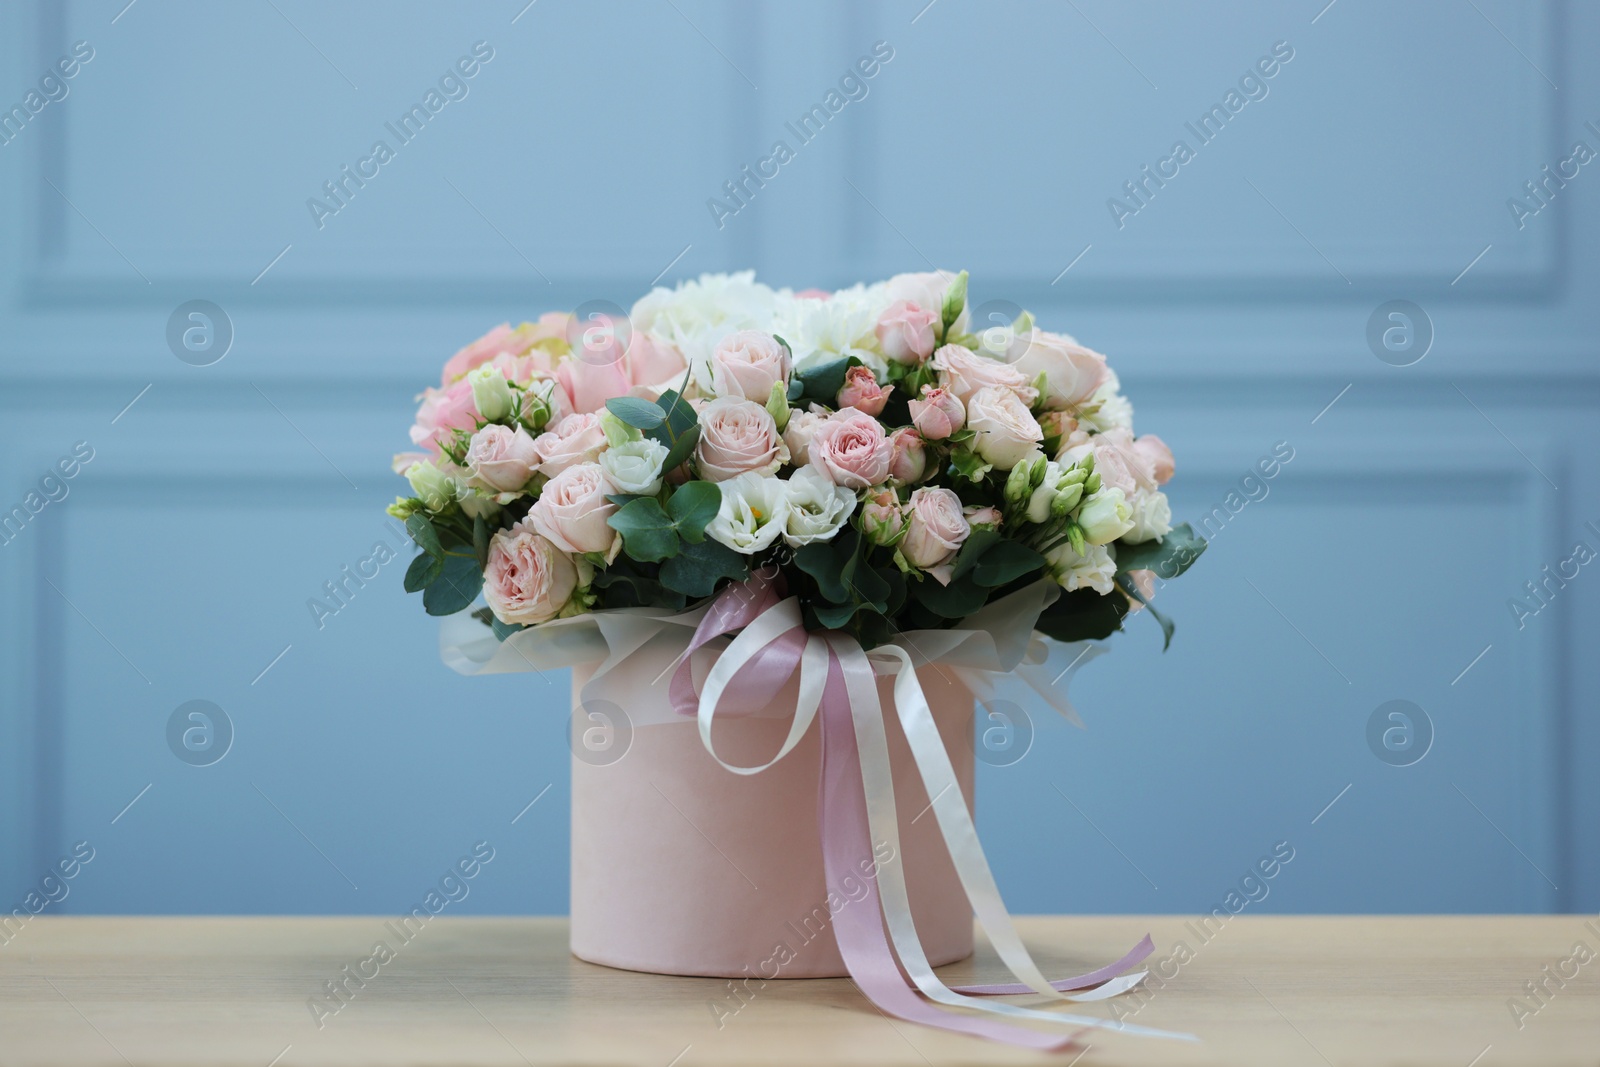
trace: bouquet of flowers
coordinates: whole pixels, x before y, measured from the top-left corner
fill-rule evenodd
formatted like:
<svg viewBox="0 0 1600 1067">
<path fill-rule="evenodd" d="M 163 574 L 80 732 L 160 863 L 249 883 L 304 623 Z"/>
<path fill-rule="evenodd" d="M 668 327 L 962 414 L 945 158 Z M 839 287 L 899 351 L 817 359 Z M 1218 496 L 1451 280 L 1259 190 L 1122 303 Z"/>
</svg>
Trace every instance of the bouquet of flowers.
<svg viewBox="0 0 1600 1067">
<path fill-rule="evenodd" d="M 869 648 L 902 631 L 952 627 L 994 599 L 1045 578 L 1062 587 L 1035 628 L 1064 642 L 1105 637 L 1151 600 L 1156 582 L 1181 574 L 1206 546 L 1186 525 L 1174 528 L 1163 486 L 1174 473 L 1173 454 L 1158 436 L 1134 436 L 1131 409 L 1104 357 L 1067 336 L 1041 330 L 1026 311 L 1009 321 L 974 323 L 967 301 L 967 274 L 936 271 L 830 292 L 771 289 L 747 274 L 712 275 L 648 294 L 631 309 L 544 315 L 537 322 L 496 328 L 449 359 L 438 387 L 423 392 L 410 439 L 421 449 L 394 460 L 413 490 L 390 507 L 422 550 L 404 577 L 431 615 L 454 614 L 485 598 L 478 615 L 501 637 L 553 619 L 616 608 L 681 610 L 755 574 L 777 583 L 802 603 L 807 630 L 845 631 Z M 1170 642 L 1173 625 L 1149 607 Z"/>
</svg>

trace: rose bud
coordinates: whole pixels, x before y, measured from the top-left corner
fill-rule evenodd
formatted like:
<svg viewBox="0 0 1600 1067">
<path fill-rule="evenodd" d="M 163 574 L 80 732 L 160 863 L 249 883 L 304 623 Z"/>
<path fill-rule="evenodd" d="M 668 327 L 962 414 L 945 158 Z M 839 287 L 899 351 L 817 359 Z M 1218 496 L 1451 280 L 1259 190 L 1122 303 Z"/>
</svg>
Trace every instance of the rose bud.
<svg viewBox="0 0 1600 1067">
<path fill-rule="evenodd" d="M 862 510 L 862 528 L 870 542 L 880 545 L 891 545 L 898 540 L 905 526 L 904 514 L 895 491 L 886 489 L 869 498 Z"/>
<path fill-rule="evenodd" d="M 838 408 L 851 407 L 875 417 L 881 413 L 893 388 L 879 385 L 870 369 L 864 366 L 851 367 L 845 377 L 845 381 L 837 396 Z"/>
<path fill-rule="evenodd" d="M 974 528 L 984 527 L 994 529 L 1000 526 L 1002 519 L 1000 511 L 992 506 L 969 505 L 963 509 L 963 513 L 969 525 Z"/>
<path fill-rule="evenodd" d="M 962 429 L 966 418 L 965 408 L 959 398 L 946 389 L 930 385 L 923 385 L 921 400 L 910 400 L 909 407 L 912 423 L 925 439 L 931 441 L 943 440 Z"/>
<path fill-rule="evenodd" d="M 919 364 L 932 354 L 937 338 L 936 330 L 940 324 L 940 313 L 902 299 L 890 305 L 879 318 L 874 329 L 884 356 L 892 361 L 907 365 Z"/>
<path fill-rule="evenodd" d="M 927 462 L 926 448 L 919 434 L 911 427 L 901 427 L 890 436 L 889 443 L 892 449 L 889 465 L 889 478 L 900 484 L 912 484 L 921 480 L 926 470 Z"/>
</svg>

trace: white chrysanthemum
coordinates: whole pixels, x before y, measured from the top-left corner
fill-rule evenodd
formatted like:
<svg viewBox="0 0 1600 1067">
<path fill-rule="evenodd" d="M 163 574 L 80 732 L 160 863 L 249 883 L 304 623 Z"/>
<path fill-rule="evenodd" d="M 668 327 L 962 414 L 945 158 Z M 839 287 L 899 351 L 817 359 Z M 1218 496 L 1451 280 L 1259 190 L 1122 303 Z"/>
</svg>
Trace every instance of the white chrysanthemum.
<svg viewBox="0 0 1600 1067">
<path fill-rule="evenodd" d="M 1090 587 L 1102 596 L 1113 592 L 1116 567 L 1112 552 L 1105 545 L 1087 545 L 1085 555 L 1078 555 L 1069 543 L 1064 543 L 1047 553 L 1046 566 L 1051 575 L 1067 592 Z"/>
<path fill-rule="evenodd" d="M 878 349 L 875 327 L 879 317 L 890 303 L 885 283 L 858 285 L 836 292 L 828 299 L 797 299 L 784 292 L 777 302 L 777 318 L 768 329 L 784 338 L 791 346 L 797 372 L 844 357 L 855 356 L 881 377 L 887 372 L 887 364 Z"/>
</svg>

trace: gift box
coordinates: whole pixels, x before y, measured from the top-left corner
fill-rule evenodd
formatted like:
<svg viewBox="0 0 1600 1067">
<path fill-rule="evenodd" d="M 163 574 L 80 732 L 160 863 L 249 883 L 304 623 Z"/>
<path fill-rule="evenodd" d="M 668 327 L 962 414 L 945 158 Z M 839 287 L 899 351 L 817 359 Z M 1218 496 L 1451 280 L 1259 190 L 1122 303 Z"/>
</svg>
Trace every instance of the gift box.
<svg viewBox="0 0 1600 1067">
<path fill-rule="evenodd" d="M 777 978 L 847 977 L 833 933 L 833 916 L 846 907 L 864 907 L 866 884 L 895 853 L 887 842 L 875 842 L 871 867 L 830 886 L 824 876 L 818 816 L 821 755 L 820 733 L 813 729 L 785 758 L 756 775 L 737 775 L 722 768 L 703 747 L 694 721 L 662 722 L 619 730 L 614 706 L 585 711 L 581 693 L 593 672 L 592 665 L 573 669 L 571 949 L 578 958 L 619 968 L 681 975 Z M 961 960 L 973 951 L 972 913 L 949 856 L 902 730 L 892 712 L 885 715 L 900 824 L 900 850 L 916 928 L 934 966 Z M 969 808 L 973 797 L 973 697 L 959 681 L 930 668 L 918 673 Z M 782 744 L 797 700 L 793 680 L 768 705 L 715 726 L 718 755 L 734 764 L 766 763 Z M 878 680 L 884 709 L 894 707 L 890 679 Z M 653 720 L 669 718 L 665 707 L 640 715 Z M 665 705 L 666 686 L 656 689 Z"/>
</svg>

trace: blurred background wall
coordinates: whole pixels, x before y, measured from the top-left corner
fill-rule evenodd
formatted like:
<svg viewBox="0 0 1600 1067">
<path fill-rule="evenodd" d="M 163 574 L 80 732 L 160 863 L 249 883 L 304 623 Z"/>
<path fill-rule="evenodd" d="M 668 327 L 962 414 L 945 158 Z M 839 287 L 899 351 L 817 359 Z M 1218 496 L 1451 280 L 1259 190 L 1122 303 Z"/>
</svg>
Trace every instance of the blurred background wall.
<svg viewBox="0 0 1600 1067">
<path fill-rule="evenodd" d="M 1600 908 L 1599 564 L 1577 560 L 1600 549 L 1595 443 L 1600 117 L 1600 8 L 1552 0 L 930 3 L 501 0 L 478 4 L 8 0 L 0 15 L 0 356 L 0 510 L 25 507 L 0 544 L 0 895 L 7 910 L 80 840 L 95 851 L 54 910 L 73 912 L 401 912 L 478 840 L 497 851 L 459 911 L 561 913 L 567 905 L 567 676 L 460 679 L 438 662 L 437 631 L 390 562 L 319 621 L 307 603 L 395 537 L 384 516 L 415 395 L 450 353 L 494 324 L 603 299 L 626 307 L 654 283 L 753 266 L 772 285 L 833 287 L 933 266 L 970 269 L 974 304 L 1019 305 L 1110 356 L 1148 431 L 1175 448 L 1174 510 L 1213 538 L 1203 562 L 1159 599 L 1179 624 L 1170 652 L 1141 617 L 1072 682 L 1085 731 L 1027 706 L 992 730 L 979 780 L 979 829 L 1016 911 L 1206 911 L 1282 841 L 1295 853 L 1254 908 L 1265 911 L 1550 911 Z"/>
</svg>

